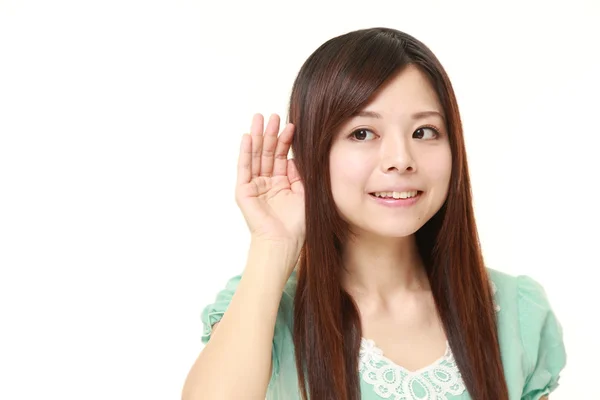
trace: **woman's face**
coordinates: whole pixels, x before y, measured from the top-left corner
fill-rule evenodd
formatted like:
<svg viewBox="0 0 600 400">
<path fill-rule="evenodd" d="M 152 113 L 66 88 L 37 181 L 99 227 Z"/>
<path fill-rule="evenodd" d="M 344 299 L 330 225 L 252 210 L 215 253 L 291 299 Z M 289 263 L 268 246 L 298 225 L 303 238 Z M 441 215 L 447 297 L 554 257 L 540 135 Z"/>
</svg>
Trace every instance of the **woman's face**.
<svg viewBox="0 0 600 400">
<path fill-rule="evenodd" d="M 330 170 L 333 198 L 342 217 L 358 232 L 367 232 L 386 237 L 401 237 L 411 235 L 424 225 L 442 206 L 446 198 L 450 181 L 452 157 L 443 111 L 435 91 L 425 76 L 417 67 L 409 65 L 379 90 L 367 106 L 343 125 L 336 134 L 330 153 Z"/>
</svg>

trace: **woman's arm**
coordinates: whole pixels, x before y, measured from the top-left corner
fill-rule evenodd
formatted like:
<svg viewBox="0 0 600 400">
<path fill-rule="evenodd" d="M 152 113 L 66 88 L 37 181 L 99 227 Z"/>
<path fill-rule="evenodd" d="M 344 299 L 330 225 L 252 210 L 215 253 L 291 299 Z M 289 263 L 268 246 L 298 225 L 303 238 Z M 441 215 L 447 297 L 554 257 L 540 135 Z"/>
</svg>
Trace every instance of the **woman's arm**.
<svg viewBox="0 0 600 400">
<path fill-rule="evenodd" d="M 259 244 L 251 247 L 247 265 L 229 306 L 202 352 L 191 369 L 184 385 L 182 396 L 182 400 L 222 400 L 243 398 L 250 400 L 264 400 L 272 371 L 272 354 L 274 331 L 279 306 L 287 278 L 283 272 L 292 268 L 297 259 L 297 255 L 277 247 Z M 280 267 L 286 263 L 291 263 L 289 268 Z M 277 276 L 277 271 L 282 271 L 281 276 Z"/>
</svg>

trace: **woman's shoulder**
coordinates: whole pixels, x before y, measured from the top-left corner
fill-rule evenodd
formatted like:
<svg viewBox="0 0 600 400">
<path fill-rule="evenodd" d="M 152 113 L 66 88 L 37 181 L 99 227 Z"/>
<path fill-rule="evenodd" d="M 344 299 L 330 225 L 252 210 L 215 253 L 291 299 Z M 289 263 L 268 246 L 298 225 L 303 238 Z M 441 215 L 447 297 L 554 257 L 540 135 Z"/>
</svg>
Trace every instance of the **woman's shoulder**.
<svg viewBox="0 0 600 400">
<path fill-rule="evenodd" d="M 563 330 L 559 320 L 552 307 L 551 302 L 543 285 L 535 279 L 526 275 L 514 275 L 488 268 L 488 273 L 494 294 L 496 306 L 499 341 L 508 384 L 516 391 L 523 391 L 522 399 L 535 399 L 554 390 L 558 385 L 560 373 L 566 364 L 566 353 L 563 340 Z"/>
<path fill-rule="evenodd" d="M 544 314 L 551 311 L 550 302 L 545 289 L 541 283 L 535 279 L 527 275 L 514 275 L 491 268 L 487 268 L 488 275 L 491 283 L 495 301 L 500 307 L 504 306 L 507 310 L 515 313 L 528 312 L 535 312 L 539 314 Z"/>
<path fill-rule="evenodd" d="M 528 343 L 531 336 L 536 337 L 543 333 L 542 329 L 549 329 L 550 324 L 557 334 L 562 334 L 562 328 L 559 324 L 546 291 L 541 283 L 528 275 L 514 275 L 494 269 L 488 268 L 488 274 L 491 284 L 498 317 L 499 330 L 508 329 L 512 331 L 517 328 L 524 343 Z"/>
</svg>

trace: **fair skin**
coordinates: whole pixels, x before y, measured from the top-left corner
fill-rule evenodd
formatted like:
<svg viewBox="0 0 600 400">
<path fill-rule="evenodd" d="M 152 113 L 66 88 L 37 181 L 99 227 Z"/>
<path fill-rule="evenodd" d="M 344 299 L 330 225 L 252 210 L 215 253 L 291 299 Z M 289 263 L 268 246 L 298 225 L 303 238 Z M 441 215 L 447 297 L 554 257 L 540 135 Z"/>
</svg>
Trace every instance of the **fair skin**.
<svg viewBox="0 0 600 400">
<path fill-rule="evenodd" d="M 350 225 L 356 234 L 346 247 L 343 256 L 347 272 L 344 276 L 343 285 L 356 301 L 360 312 L 364 337 L 373 340 L 386 356 L 396 364 L 412 371 L 428 366 L 446 352 L 446 337 L 437 313 L 425 271 L 417 251 L 414 235 L 441 207 L 446 199 L 450 178 L 452 159 L 442 108 L 435 92 L 424 75 L 415 66 L 408 66 L 381 89 L 359 114 L 348 121 L 340 129 L 333 143 L 330 155 L 331 184 L 334 200 L 342 216 Z M 382 205 L 373 196 L 373 192 L 406 191 L 418 191 L 417 200 L 413 205 L 402 207 Z M 397 335 L 389 335 L 389 332 L 401 332 Z"/>
</svg>

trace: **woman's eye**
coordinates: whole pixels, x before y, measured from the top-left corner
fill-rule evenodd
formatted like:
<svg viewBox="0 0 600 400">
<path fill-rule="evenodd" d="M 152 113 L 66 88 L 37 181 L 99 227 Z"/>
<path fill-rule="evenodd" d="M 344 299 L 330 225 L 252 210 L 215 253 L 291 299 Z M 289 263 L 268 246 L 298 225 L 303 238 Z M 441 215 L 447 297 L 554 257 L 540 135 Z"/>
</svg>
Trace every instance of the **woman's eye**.
<svg viewBox="0 0 600 400">
<path fill-rule="evenodd" d="M 350 136 L 356 140 L 359 141 L 363 141 L 372 139 L 374 135 L 370 130 L 366 129 L 359 129 L 353 132 L 352 132 Z"/>
<path fill-rule="evenodd" d="M 426 140 L 433 139 L 437 138 L 439 136 L 439 132 L 435 129 L 430 127 L 422 127 L 418 129 L 413 133 L 413 138 Z"/>
</svg>

